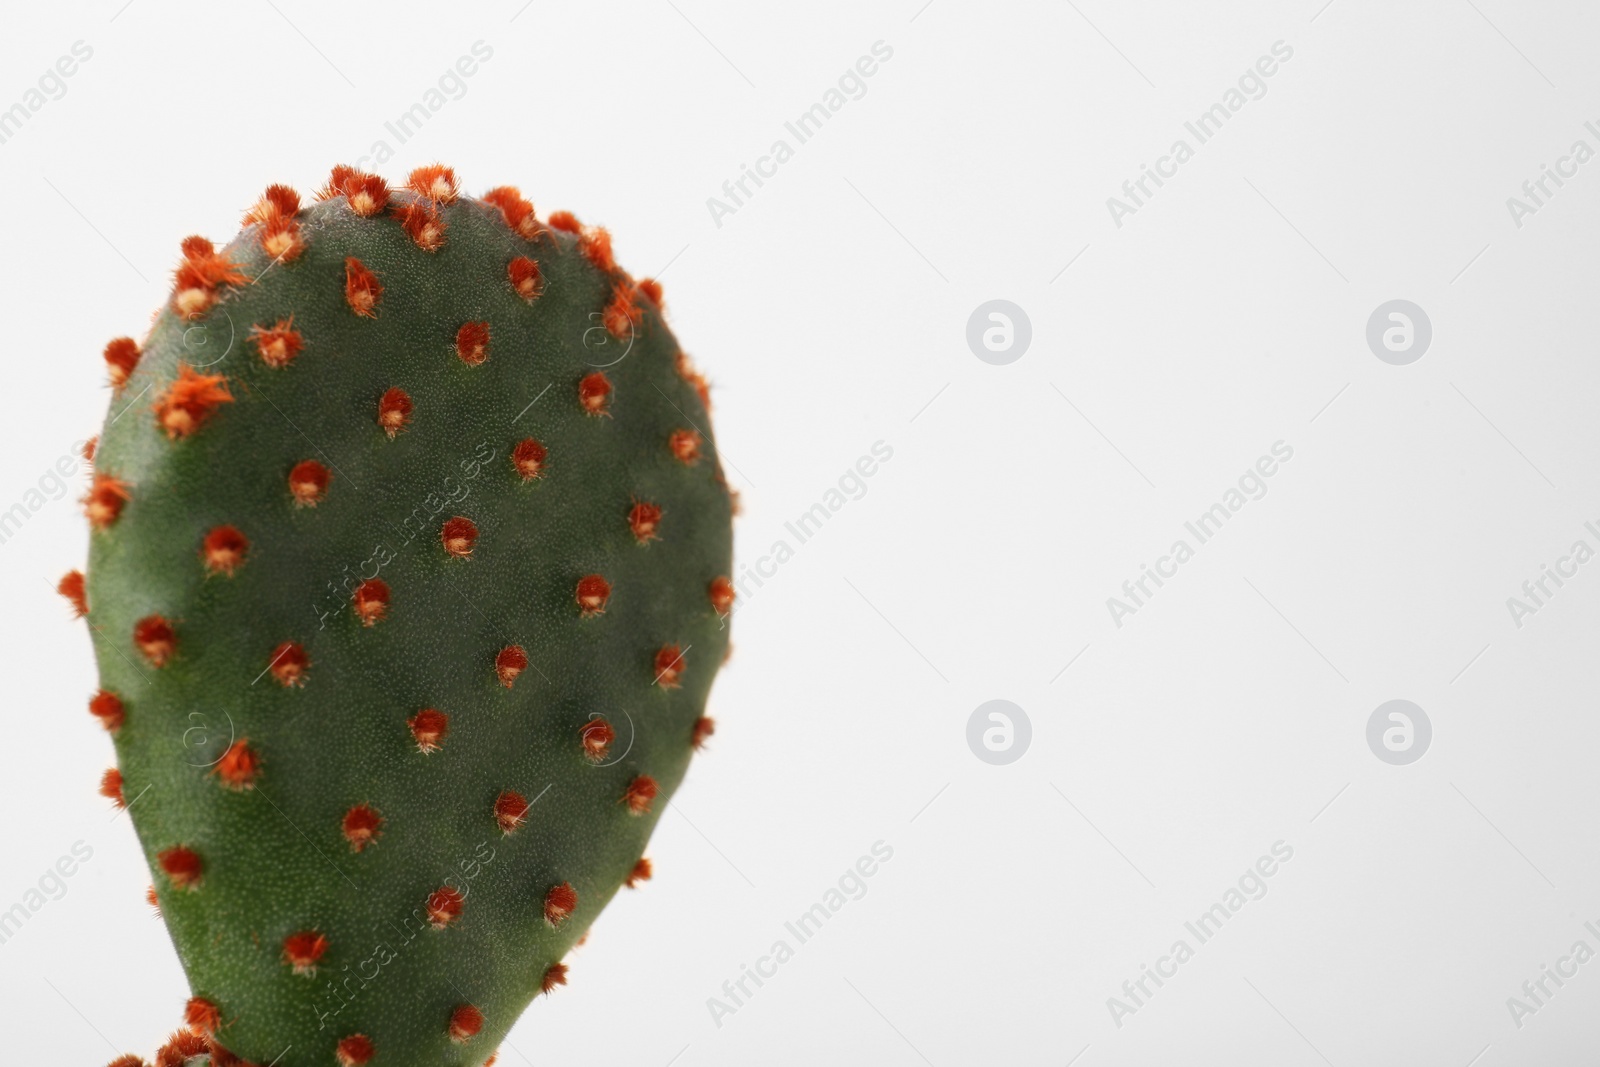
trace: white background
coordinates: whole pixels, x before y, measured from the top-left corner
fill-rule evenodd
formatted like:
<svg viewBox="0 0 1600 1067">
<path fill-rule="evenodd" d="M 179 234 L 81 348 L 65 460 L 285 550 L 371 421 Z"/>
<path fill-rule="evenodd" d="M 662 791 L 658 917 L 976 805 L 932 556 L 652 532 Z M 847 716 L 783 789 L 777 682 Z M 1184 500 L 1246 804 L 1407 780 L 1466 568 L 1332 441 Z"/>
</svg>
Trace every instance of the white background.
<svg viewBox="0 0 1600 1067">
<path fill-rule="evenodd" d="M 714 381 L 718 440 L 744 504 L 737 555 L 750 566 L 879 439 L 894 456 L 737 614 L 734 656 L 711 699 L 720 730 L 659 825 L 651 885 L 619 898 L 572 960 L 572 984 L 533 1006 L 504 1047 L 502 1063 L 759 1064 L 1570 1064 L 1600 1050 L 1600 961 L 1590 962 L 1519 1028 L 1505 1002 L 1600 923 L 1600 823 L 1595 706 L 1600 563 L 1591 563 L 1518 628 L 1505 602 L 1600 520 L 1593 239 L 1600 224 L 1600 161 L 1592 162 L 1518 228 L 1505 202 L 1600 120 L 1599 15 L 1586 5 L 1493 0 L 1150 3 L 917 1 L 759 5 L 711 0 L 422 4 L 113 1 L 8 10 L 0 50 L 2 108 L 81 39 L 94 55 L 0 151 L 0 281 L 7 331 L 0 510 L 10 507 L 105 416 L 104 341 L 142 330 L 189 232 L 224 240 L 268 181 L 310 189 L 384 138 L 391 181 L 436 158 L 456 166 L 472 191 L 518 183 L 538 206 L 611 227 L 622 262 L 639 275 L 661 272 L 676 333 Z M 188 995 L 129 828 L 94 791 L 111 746 L 83 707 L 96 679 L 87 639 L 50 586 L 87 552 L 77 480 L 0 547 L 0 643 L 8 682 L 0 760 L 0 909 L 14 903 L 79 839 L 95 854 L 0 952 L 7 1060 L 86 1065 L 156 1048 Z M 1134 616 L 1114 626 L 1106 602 L 1280 439 L 1294 458 Z M 868 887 L 719 1028 L 706 1004 L 879 839 L 895 850 Z M 1294 56 L 1139 212 L 1115 226 L 1105 204 L 1280 40 Z M 706 203 L 880 39 L 894 57 L 735 214 L 715 223 Z M 1294 858 L 1142 1007 L 1116 1025 L 1107 1004 L 1280 839 Z M 1432 348 L 1408 367 L 1380 363 L 1364 341 L 1368 315 L 1395 297 L 1417 302 L 1433 321 Z M 1008 767 L 983 764 L 966 746 L 968 715 L 994 697 L 1016 701 L 1032 720 L 1032 747 Z M 1391 767 L 1367 749 L 1367 716 L 1392 697 L 1423 706 L 1435 733 L 1421 761 Z M 972 309 L 998 297 L 1031 316 L 1033 345 L 1008 366 L 981 363 L 964 339 Z M 494 55 L 408 144 L 383 129 L 480 38 Z"/>
</svg>

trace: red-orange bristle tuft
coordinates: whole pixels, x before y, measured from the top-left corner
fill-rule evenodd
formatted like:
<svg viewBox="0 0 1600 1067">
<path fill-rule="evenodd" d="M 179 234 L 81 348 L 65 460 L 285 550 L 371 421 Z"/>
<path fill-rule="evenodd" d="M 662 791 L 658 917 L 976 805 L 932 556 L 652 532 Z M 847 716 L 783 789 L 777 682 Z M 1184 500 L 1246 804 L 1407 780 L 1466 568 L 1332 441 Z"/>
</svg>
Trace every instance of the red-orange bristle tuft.
<svg viewBox="0 0 1600 1067">
<path fill-rule="evenodd" d="M 617 286 L 613 291 L 612 298 L 602 313 L 602 323 L 610 335 L 620 340 L 629 337 L 642 321 L 643 313 L 633 300 L 633 290 L 626 286 Z"/>
<path fill-rule="evenodd" d="M 470 557 L 478 537 L 478 528 L 470 519 L 457 515 L 446 521 L 441 527 L 441 541 L 446 552 L 451 556 L 464 559 Z"/>
<path fill-rule="evenodd" d="M 125 708 L 121 699 L 114 692 L 100 688 L 90 700 L 88 706 L 90 713 L 98 719 L 106 730 L 114 732 L 120 728 L 125 719 Z"/>
<path fill-rule="evenodd" d="M 642 815 L 650 811 L 653 802 L 659 791 L 658 785 L 653 777 L 646 775 L 639 775 L 632 780 L 626 788 L 621 799 L 626 805 L 632 815 Z"/>
<path fill-rule="evenodd" d="M 315 976 L 317 964 L 325 953 L 329 944 L 328 939 L 319 931 L 302 931 L 287 936 L 283 942 L 282 951 L 284 962 L 290 966 L 294 974 L 307 977 Z"/>
<path fill-rule="evenodd" d="M 192 235 L 183 239 L 180 244 L 180 251 L 185 260 L 204 260 L 213 257 L 216 253 L 215 247 L 212 241 L 201 235 Z"/>
<path fill-rule="evenodd" d="M 192 1032 L 203 1036 L 215 1033 L 221 1026 L 221 1014 L 216 1004 L 203 997 L 196 996 L 190 998 L 185 1005 L 184 1017 L 185 1023 Z"/>
<path fill-rule="evenodd" d="M 245 215 L 242 221 L 244 226 L 265 222 L 274 217 L 293 217 L 299 212 L 301 204 L 298 192 L 290 186 L 279 184 L 273 184 L 268 186 L 260 198 Z"/>
<path fill-rule="evenodd" d="M 378 409 L 378 422 L 390 438 L 394 437 L 409 423 L 413 409 L 413 403 L 409 395 L 398 387 L 392 387 L 386 391 L 380 399 Z"/>
<path fill-rule="evenodd" d="M 420 752 L 428 754 L 438 751 L 448 731 L 448 716 L 436 709 L 425 708 L 406 721 Z"/>
<path fill-rule="evenodd" d="M 293 326 L 293 320 L 291 315 L 288 319 L 280 319 L 270 328 L 259 324 L 253 325 L 249 337 L 263 362 L 268 366 L 277 369 L 288 365 L 304 348 L 304 338 Z"/>
<path fill-rule="evenodd" d="M 636 289 L 656 306 L 658 310 L 664 309 L 663 288 L 658 280 L 651 278 L 643 278 L 637 284 Z"/>
<path fill-rule="evenodd" d="M 275 261 L 289 262 L 296 258 L 305 249 L 305 244 L 298 221 L 293 218 L 275 215 L 263 221 L 259 236 L 259 243 L 264 252 Z"/>
<path fill-rule="evenodd" d="M 380 836 L 383 821 L 381 815 L 367 804 L 358 804 L 349 809 L 342 818 L 341 831 L 353 851 L 358 853 Z"/>
<path fill-rule="evenodd" d="M 681 676 L 685 667 L 684 654 L 678 645 L 672 644 L 660 648 L 654 657 L 655 682 L 663 688 L 679 688 Z"/>
<path fill-rule="evenodd" d="M 232 525 L 226 524 L 212 528 L 203 540 L 201 553 L 207 572 L 231 577 L 243 562 L 249 547 L 249 541 L 243 533 Z"/>
<path fill-rule="evenodd" d="M 715 721 L 709 717 L 701 716 L 695 723 L 692 729 L 691 744 L 693 749 L 699 750 L 715 732 Z"/>
<path fill-rule="evenodd" d="M 499 209 L 507 225 L 515 232 L 527 239 L 535 239 L 545 232 L 544 228 L 538 221 L 534 211 L 534 205 L 523 197 L 518 189 L 512 186 L 499 186 L 484 193 L 482 199 Z"/>
<path fill-rule="evenodd" d="M 587 721 L 580 729 L 580 739 L 584 754 L 591 762 L 600 762 L 608 755 L 610 745 L 615 738 L 615 731 L 604 718 L 596 717 Z"/>
<path fill-rule="evenodd" d="M 98 443 L 98 434 L 86 439 L 82 447 L 82 454 L 85 461 L 91 464 L 93 463 Z"/>
<path fill-rule="evenodd" d="M 216 288 L 221 285 L 239 286 L 248 280 L 235 263 L 217 252 L 212 242 L 202 236 L 190 236 L 181 243 L 183 259 L 175 271 L 172 306 L 179 315 L 186 318 L 193 318 L 205 313 L 217 300 Z"/>
<path fill-rule="evenodd" d="M 543 910 L 546 923 L 553 927 L 558 926 L 572 915 L 578 905 L 578 894 L 570 882 L 564 882 L 551 888 L 546 894 Z"/>
<path fill-rule="evenodd" d="M 448 1036 L 453 1043 L 461 1044 L 471 1039 L 481 1030 L 484 1020 L 482 1012 L 471 1004 L 461 1004 L 453 1010 L 447 1028 Z"/>
<path fill-rule="evenodd" d="M 394 213 L 406 233 L 419 248 L 428 252 L 436 251 L 444 244 L 446 225 L 437 209 L 432 203 L 414 201 L 396 206 Z"/>
<path fill-rule="evenodd" d="M 611 395 L 613 388 L 604 372 L 596 371 L 581 379 L 578 388 L 578 397 L 583 408 L 589 415 L 608 415 Z"/>
<path fill-rule="evenodd" d="M 538 262 L 528 257 L 517 257 L 508 264 L 508 277 L 513 290 L 523 299 L 531 302 L 542 294 L 544 282 Z"/>
<path fill-rule="evenodd" d="M 331 476 L 327 467 L 315 460 L 304 460 L 291 469 L 288 479 L 289 490 L 297 506 L 314 506 L 324 498 Z"/>
<path fill-rule="evenodd" d="M 663 512 L 659 506 L 649 502 L 636 502 L 628 513 L 628 523 L 637 542 L 642 545 L 659 538 L 658 529 Z"/>
<path fill-rule="evenodd" d="M 451 886 L 445 886 L 431 893 L 426 904 L 426 909 L 430 923 L 435 929 L 443 929 L 456 919 L 461 913 L 465 898 L 458 890 Z"/>
<path fill-rule="evenodd" d="M 146 1062 L 143 1058 L 133 1054 L 125 1054 L 118 1057 L 108 1063 L 105 1067 L 147 1067 Z"/>
<path fill-rule="evenodd" d="M 387 583 L 381 579 L 373 578 L 362 582 L 353 595 L 354 610 L 363 624 L 370 627 L 385 618 L 390 600 L 390 592 Z"/>
<path fill-rule="evenodd" d="M 187 847 L 179 846 L 160 851 L 157 855 L 158 864 L 174 889 L 196 889 L 202 877 L 203 863 L 199 855 Z"/>
<path fill-rule="evenodd" d="M 263 251 L 275 261 L 289 261 L 298 256 L 305 246 L 296 217 L 300 209 L 300 196 L 294 189 L 285 185 L 275 184 L 268 187 L 263 195 L 244 217 L 243 226 L 260 225 L 258 240 Z"/>
<path fill-rule="evenodd" d="M 156 1067 L 184 1067 L 188 1060 L 194 1057 L 207 1054 L 209 1050 L 206 1038 L 185 1029 L 173 1033 L 165 1044 L 158 1050 L 155 1061 Z"/>
<path fill-rule="evenodd" d="M 224 376 L 200 374 L 187 364 L 181 364 L 179 370 L 179 376 L 158 399 L 154 407 L 160 425 L 171 439 L 176 440 L 192 434 L 212 414 L 222 405 L 234 401 Z"/>
<path fill-rule="evenodd" d="M 712 580 L 708 588 L 709 598 L 714 610 L 720 615 L 726 616 L 731 610 L 735 599 L 735 589 L 732 582 L 725 576 L 720 576 Z"/>
<path fill-rule="evenodd" d="M 484 192 L 481 197 L 483 201 L 499 209 L 505 214 L 508 209 L 508 205 L 515 206 L 517 202 L 523 200 L 519 188 L 512 186 L 498 186 Z"/>
<path fill-rule="evenodd" d="M 508 689 L 512 687 L 516 679 L 528 666 L 528 658 L 524 649 L 518 645 L 511 645 L 502 649 L 497 655 L 495 661 L 495 671 L 501 685 Z"/>
<path fill-rule="evenodd" d="M 183 258 L 175 273 L 176 277 L 199 287 L 212 288 L 219 284 L 240 284 L 246 280 L 238 266 L 217 252 L 209 240 L 197 236 L 188 238 L 182 243 Z"/>
<path fill-rule="evenodd" d="M 694 430 L 681 428 L 672 432 L 669 438 L 669 448 L 676 459 L 686 465 L 693 465 L 699 461 L 702 438 L 700 434 Z"/>
<path fill-rule="evenodd" d="M 185 261 L 174 272 L 173 310 L 182 317 L 188 319 L 196 318 L 204 314 L 216 301 L 215 288 L 207 284 L 204 272 L 191 262 Z"/>
<path fill-rule="evenodd" d="M 126 504 L 131 498 L 127 483 L 103 474 L 95 474 L 89 493 L 83 499 L 86 515 L 93 528 L 104 529 L 116 522 Z"/>
<path fill-rule="evenodd" d="M 364 1067 L 374 1056 L 374 1047 L 372 1041 L 364 1034 L 354 1034 L 341 1039 L 336 1046 L 335 1053 L 339 1067 Z"/>
<path fill-rule="evenodd" d="M 72 570 L 61 578 L 56 588 L 58 593 L 69 601 L 74 611 L 75 617 L 80 618 L 88 614 L 85 579 L 82 571 Z"/>
<path fill-rule="evenodd" d="M 193 269 L 194 275 L 202 284 L 213 287 L 223 284 L 238 285 L 245 283 L 247 279 L 238 266 L 216 250 L 211 241 L 195 235 L 185 240 L 181 246 L 184 258 L 184 265 Z"/>
<path fill-rule="evenodd" d="M 356 257 L 346 257 L 345 262 L 345 277 L 344 290 L 346 303 L 357 316 L 376 318 L 376 309 L 382 297 L 383 289 L 375 274 Z"/>
<path fill-rule="evenodd" d="M 647 858 L 641 857 L 635 864 L 626 877 L 624 883 L 629 888 L 636 888 L 639 883 L 650 880 L 653 874 L 653 867 L 651 861 Z"/>
<path fill-rule="evenodd" d="M 345 197 L 352 212 L 361 217 L 372 217 L 381 213 L 389 204 L 390 189 L 387 183 L 381 176 L 362 172 L 351 172 L 343 181 L 340 191 Z"/>
<path fill-rule="evenodd" d="M 525 438 L 515 445 L 511 455 L 511 461 L 524 482 L 541 476 L 548 453 L 544 445 L 533 438 Z"/>
<path fill-rule="evenodd" d="M 141 356 L 140 347 L 134 339 L 127 337 L 121 337 L 108 342 L 102 354 L 108 370 L 110 385 L 119 389 L 123 386 L 136 367 Z"/>
<path fill-rule="evenodd" d="M 575 598 L 585 618 L 603 613 L 611 592 L 611 585 L 602 575 L 592 574 L 582 577 L 577 584 Z"/>
<path fill-rule="evenodd" d="M 581 224 L 574 214 L 568 211 L 556 211 L 549 216 L 548 223 L 551 228 L 565 232 L 577 234 L 582 230 Z"/>
<path fill-rule="evenodd" d="M 170 622 L 161 615 L 150 615 L 137 620 L 133 630 L 133 642 L 152 667 L 162 667 L 169 661 L 175 651 L 176 639 L 174 630 Z"/>
<path fill-rule="evenodd" d="M 109 768 L 103 773 L 99 788 L 99 793 L 113 802 L 116 807 L 120 809 L 126 807 L 123 789 L 124 785 L 123 776 L 118 768 Z"/>
<path fill-rule="evenodd" d="M 302 687 L 307 680 L 307 672 L 310 665 L 308 655 L 302 644 L 292 641 L 283 641 L 275 648 L 269 660 L 269 670 L 277 682 L 287 688 Z"/>
<path fill-rule="evenodd" d="M 249 746 L 247 739 L 239 739 L 232 743 L 213 767 L 213 772 L 227 789 L 242 791 L 252 789 L 260 772 L 261 761 L 258 753 Z"/>
<path fill-rule="evenodd" d="M 281 214 L 291 216 L 297 214 L 300 209 L 300 194 L 291 187 L 281 184 L 272 184 L 266 189 L 263 198 L 274 205 Z"/>
<path fill-rule="evenodd" d="M 459 197 L 459 182 L 452 168 L 443 165 L 435 164 L 416 168 L 408 175 L 407 186 L 418 195 L 440 203 L 452 203 Z"/>
<path fill-rule="evenodd" d="M 611 236 L 606 228 L 596 226 L 586 230 L 580 235 L 577 243 L 579 251 L 596 267 L 603 272 L 609 273 L 616 269 Z"/>
<path fill-rule="evenodd" d="M 502 791 L 494 801 L 493 810 L 497 823 L 504 834 L 510 834 L 525 821 L 530 805 L 523 795 L 514 791 Z"/>
<path fill-rule="evenodd" d="M 479 366 L 487 359 L 490 336 L 489 323 L 481 321 L 471 321 L 464 324 L 458 329 L 455 340 L 455 352 L 462 361 L 470 366 Z"/>
<path fill-rule="evenodd" d="M 334 166 L 331 170 L 329 178 L 322 188 L 316 193 L 316 199 L 320 201 L 335 198 L 344 194 L 344 185 L 348 179 L 361 173 L 354 168 L 343 164 Z"/>
<path fill-rule="evenodd" d="M 542 977 L 540 985 L 541 994 L 549 994 L 558 986 L 567 984 L 568 966 L 562 963 L 554 963 L 549 966 Z"/>
</svg>

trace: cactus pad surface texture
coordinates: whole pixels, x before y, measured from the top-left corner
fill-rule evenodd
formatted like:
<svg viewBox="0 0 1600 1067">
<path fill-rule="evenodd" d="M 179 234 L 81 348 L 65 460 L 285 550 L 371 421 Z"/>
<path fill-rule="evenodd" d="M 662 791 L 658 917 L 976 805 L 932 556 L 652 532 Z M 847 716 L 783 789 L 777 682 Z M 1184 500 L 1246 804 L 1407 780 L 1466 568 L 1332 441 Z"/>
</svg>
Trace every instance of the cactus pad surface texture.
<svg viewBox="0 0 1600 1067">
<path fill-rule="evenodd" d="M 227 247 L 186 239 L 171 296 L 145 338 L 113 340 L 104 354 L 114 390 L 84 507 L 92 528 L 88 567 L 63 579 L 62 591 L 87 618 L 101 678 L 89 706 L 117 751 L 101 791 L 128 809 L 193 995 L 156 1064 L 342 1067 L 482 1066 L 532 999 L 566 984 L 564 957 L 618 890 L 650 878 L 644 850 L 657 818 L 711 729 L 706 696 L 727 651 L 733 502 L 712 446 L 706 387 L 663 320 L 661 285 L 618 268 L 608 234 L 561 211 L 542 219 L 514 187 L 467 197 L 448 167 L 417 169 L 403 186 L 341 166 L 314 199 L 271 186 Z"/>
</svg>

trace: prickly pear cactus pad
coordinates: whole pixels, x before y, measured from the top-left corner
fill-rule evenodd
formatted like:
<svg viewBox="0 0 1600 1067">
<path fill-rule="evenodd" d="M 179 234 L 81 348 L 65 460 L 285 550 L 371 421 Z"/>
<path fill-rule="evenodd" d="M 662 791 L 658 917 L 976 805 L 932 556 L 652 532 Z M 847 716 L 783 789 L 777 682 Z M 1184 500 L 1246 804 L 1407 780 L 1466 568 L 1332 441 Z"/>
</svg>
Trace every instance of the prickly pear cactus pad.
<svg viewBox="0 0 1600 1067">
<path fill-rule="evenodd" d="M 118 758 L 101 789 L 129 811 L 193 994 L 163 1063 L 193 1055 L 281 1067 L 482 1065 L 533 998 L 567 982 L 563 959 L 618 890 L 650 878 L 644 847 L 664 806 L 712 728 L 704 703 L 728 647 L 732 502 L 710 436 L 707 390 L 663 321 L 661 285 L 618 268 L 607 233 L 559 212 L 542 219 L 514 187 L 466 197 L 448 167 L 420 168 L 403 188 L 341 166 L 312 201 L 272 185 L 225 248 L 195 236 L 184 241 L 172 296 L 143 340 L 115 339 L 104 352 L 114 391 L 84 508 L 93 529 L 87 571 L 64 578 L 61 591 L 86 615 L 101 675 L 88 709 L 110 733 Z"/>
</svg>

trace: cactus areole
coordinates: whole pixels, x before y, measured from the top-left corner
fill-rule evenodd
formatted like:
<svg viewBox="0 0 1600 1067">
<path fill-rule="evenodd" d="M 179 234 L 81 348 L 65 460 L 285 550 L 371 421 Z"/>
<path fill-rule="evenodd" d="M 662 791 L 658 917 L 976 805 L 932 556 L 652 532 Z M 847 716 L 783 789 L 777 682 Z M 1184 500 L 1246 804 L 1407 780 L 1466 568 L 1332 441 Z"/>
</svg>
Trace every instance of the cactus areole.
<svg viewBox="0 0 1600 1067">
<path fill-rule="evenodd" d="M 283 185 L 269 188 L 230 245 L 186 239 L 171 298 L 143 341 L 113 340 L 105 354 L 114 396 L 91 461 L 89 566 L 61 589 L 87 621 L 100 672 L 88 709 L 116 746 L 113 800 L 126 805 L 193 995 L 160 1062 L 327 1067 L 483 1064 L 533 998 L 568 981 L 564 958 L 619 888 L 649 877 L 643 848 L 710 724 L 704 702 L 727 649 L 732 501 L 715 456 L 704 385 L 663 320 L 661 287 L 617 267 L 608 234 L 559 212 L 542 220 L 514 187 L 466 197 L 448 167 L 419 168 L 402 188 L 342 166 L 311 203 Z"/>
</svg>

